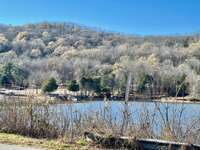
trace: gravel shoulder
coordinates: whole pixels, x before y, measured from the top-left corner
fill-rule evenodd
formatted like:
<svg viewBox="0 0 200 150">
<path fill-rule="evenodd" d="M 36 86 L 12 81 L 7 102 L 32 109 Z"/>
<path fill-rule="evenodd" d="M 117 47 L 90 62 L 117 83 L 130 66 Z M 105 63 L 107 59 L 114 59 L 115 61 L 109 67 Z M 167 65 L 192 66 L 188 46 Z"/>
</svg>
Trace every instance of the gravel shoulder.
<svg viewBox="0 0 200 150">
<path fill-rule="evenodd" d="M 0 150 L 42 150 L 40 149 L 31 148 L 27 147 L 23 147 L 14 145 L 0 144 Z"/>
</svg>

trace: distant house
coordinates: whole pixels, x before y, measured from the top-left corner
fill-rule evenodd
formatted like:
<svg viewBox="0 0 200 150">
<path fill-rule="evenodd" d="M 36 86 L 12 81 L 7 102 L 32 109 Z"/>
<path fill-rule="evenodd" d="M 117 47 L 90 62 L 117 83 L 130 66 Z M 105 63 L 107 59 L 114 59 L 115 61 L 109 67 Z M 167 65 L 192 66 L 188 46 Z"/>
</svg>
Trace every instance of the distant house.
<svg viewBox="0 0 200 150">
<path fill-rule="evenodd" d="M 58 89 L 62 89 L 66 88 L 66 84 L 62 83 L 58 85 Z"/>
</svg>

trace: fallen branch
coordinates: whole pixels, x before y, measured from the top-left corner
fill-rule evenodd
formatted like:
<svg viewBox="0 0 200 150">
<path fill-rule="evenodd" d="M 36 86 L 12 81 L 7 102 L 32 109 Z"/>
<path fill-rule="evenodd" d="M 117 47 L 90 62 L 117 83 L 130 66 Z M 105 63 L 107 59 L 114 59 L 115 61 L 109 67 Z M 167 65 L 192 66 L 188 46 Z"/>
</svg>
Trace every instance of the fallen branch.
<svg viewBox="0 0 200 150">
<path fill-rule="evenodd" d="M 163 149 L 174 150 L 200 150 L 200 145 L 194 145 L 185 143 L 181 143 L 168 141 L 153 139 L 139 139 L 127 137 L 121 137 L 107 136 L 107 137 L 96 133 L 86 132 L 84 134 L 86 140 L 90 141 L 95 142 L 95 143 L 107 148 L 117 149 L 126 148 L 124 149 L 141 150 L 159 150 Z"/>
</svg>

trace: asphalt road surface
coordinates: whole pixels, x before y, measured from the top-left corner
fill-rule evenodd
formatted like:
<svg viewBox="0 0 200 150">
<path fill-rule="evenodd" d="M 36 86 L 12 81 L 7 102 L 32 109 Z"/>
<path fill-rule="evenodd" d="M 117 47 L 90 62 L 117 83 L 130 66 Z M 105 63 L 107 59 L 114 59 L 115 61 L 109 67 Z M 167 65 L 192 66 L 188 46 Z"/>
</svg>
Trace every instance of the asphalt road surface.
<svg viewBox="0 0 200 150">
<path fill-rule="evenodd" d="M 27 147 L 23 147 L 14 145 L 0 144 L 0 150 L 40 150 L 42 149 L 38 149 Z"/>
</svg>

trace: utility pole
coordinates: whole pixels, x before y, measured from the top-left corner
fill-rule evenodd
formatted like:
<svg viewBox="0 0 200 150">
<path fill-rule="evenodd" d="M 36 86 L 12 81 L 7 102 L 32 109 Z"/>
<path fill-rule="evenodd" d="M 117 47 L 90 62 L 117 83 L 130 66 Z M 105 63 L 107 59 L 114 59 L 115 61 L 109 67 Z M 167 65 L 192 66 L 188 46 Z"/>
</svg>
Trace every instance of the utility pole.
<svg viewBox="0 0 200 150">
<path fill-rule="evenodd" d="M 125 99 L 125 104 L 127 104 L 129 99 L 130 88 L 132 79 L 132 73 L 130 72 L 128 76 L 127 84 L 126 88 Z"/>
<path fill-rule="evenodd" d="M 129 117 L 130 114 L 128 108 L 128 103 L 129 97 L 130 89 L 132 78 L 132 73 L 130 72 L 128 76 L 126 89 L 125 98 L 124 108 L 123 117 L 123 121 L 121 131 L 121 135 L 124 135 L 125 132 L 128 127 Z"/>
</svg>

